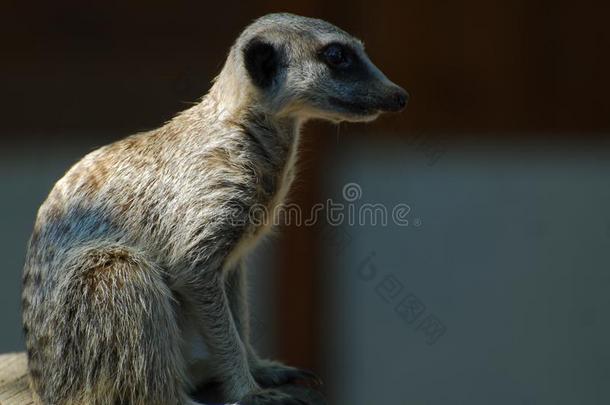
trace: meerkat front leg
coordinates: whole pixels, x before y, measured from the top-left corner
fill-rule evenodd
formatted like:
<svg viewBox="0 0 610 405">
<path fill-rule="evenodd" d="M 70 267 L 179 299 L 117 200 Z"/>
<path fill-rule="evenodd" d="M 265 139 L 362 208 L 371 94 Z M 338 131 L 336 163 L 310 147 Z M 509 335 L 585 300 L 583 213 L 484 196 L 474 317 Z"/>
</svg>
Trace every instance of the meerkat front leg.
<svg viewBox="0 0 610 405">
<path fill-rule="evenodd" d="M 210 352 L 215 370 L 222 382 L 222 388 L 227 400 L 237 401 L 249 393 L 260 389 L 250 373 L 246 349 L 240 337 L 230 310 L 229 303 L 224 288 L 222 274 L 218 271 L 209 271 L 212 269 L 206 269 L 198 280 L 191 293 L 198 323 L 198 327 Z"/>
<path fill-rule="evenodd" d="M 301 380 L 309 380 L 319 385 L 323 383 L 317 375 L 310 371 L 287 366 L 275 361 L 260 358 L 252 346 L 250 340 L 250 319 L 247 288 L 247 276 L 245 266 L 243 262 L 239 262 L 237 265 L 230 269 L 226 275 L 225 282 L 225 289 L 233 318 L 247 354 L 250 370 L 256 382 L 261 386 L 266 388 L 273 387 Z"/>
<path fill-rule="evenodd" d="M 256 382 L 251 373 L 248 361 L 248 352 L 241 339 L 231 312 L 229 301 L 225 292 L 224 281 L 221 272 L 205 271 L 198 281 L 197 286 L 191 297 L 193 298 L 200 331 L 211 354 L 215 369 L 221 379 L 223 393 L 227 401 L 239 401 L 239 405 L 303 405 L 304 402 L 285 393 L 271 389 L 264 389 Z"/>
<path fill-rule="evenodd" d="M 246 349 L 249 362 L 254 360 L 257 356 L 250 343 L 250 314 L 248 302 L 247 281 L 244 262 L 240 261 L 227 271 L 224 282 L 225 291 L 236 327 L 240 337 Z"/>
</svg>

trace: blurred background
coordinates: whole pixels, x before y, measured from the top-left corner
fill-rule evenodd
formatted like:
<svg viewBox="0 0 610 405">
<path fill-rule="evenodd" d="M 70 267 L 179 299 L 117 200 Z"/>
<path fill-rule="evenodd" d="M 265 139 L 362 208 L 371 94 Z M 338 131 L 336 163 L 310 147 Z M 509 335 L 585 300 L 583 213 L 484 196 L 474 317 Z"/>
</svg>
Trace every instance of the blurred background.
<svg viewBox="0 0 610 405">
<path fill-rule="evenodd" d="M 364 203 L 403 208 L 402 221 L 333 224 L 321 219 L 312 225 L 281 226 L 250 258 L 254 316 L 253 339 L 264 354 L 322 374 L 331 404 L 610 404 L 610 265 L 610 30 L 607 24 L 610 8 L 607 2 L 555 0 L 441 1 L 325 1 L 319 0 L 242 2 L 226 0 L 219 2 L 29 2 L 3 1 L 0 5 L 0 257 L 0 352 L 23 350 L 19 308 L 21 267 L 35 212 L 56 180 L 85 153 L 134 132 L 158 127 L 205 94 L 239 31 L 256 17 L 270 12 L 285 11 L 326 19 L 362 39 L 372 60 L 394 81 L 410 91 L 412 99 L 406 111 L 365 125 L 311 123 L 305 127 L 299 178 L 290 197 L 305 211 L 329 200 L 359 210 Z"/>
</svg>

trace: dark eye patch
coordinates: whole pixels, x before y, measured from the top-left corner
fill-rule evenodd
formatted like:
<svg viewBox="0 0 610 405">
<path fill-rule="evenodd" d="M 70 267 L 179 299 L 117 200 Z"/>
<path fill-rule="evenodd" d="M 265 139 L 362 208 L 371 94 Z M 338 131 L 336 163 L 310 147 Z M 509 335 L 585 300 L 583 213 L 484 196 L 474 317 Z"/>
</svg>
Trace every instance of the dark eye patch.
<svg viewBox="0 0 610 405">
<path fill-rule="evenodd" d="M 339 43 L 331 43 L 322 48 L 319 54 L 320 59 L 324 62 L 330 67 L 334 69 L 345 69 L 349 68 L 352 64 L 354 60 L 355 54 L 351 48 L 343 44 Z"/>
<path fill-rule="evenodd" d="M 329 67 L 330 75 L 336 80 L 350 82 L 364 82 L 372 80 L 373 76 L 364 61 L 359 57 L 357 52 L 350 46 L 339 42 L 333 42 L 319 49 L 318 58 Z"/>
</svg>

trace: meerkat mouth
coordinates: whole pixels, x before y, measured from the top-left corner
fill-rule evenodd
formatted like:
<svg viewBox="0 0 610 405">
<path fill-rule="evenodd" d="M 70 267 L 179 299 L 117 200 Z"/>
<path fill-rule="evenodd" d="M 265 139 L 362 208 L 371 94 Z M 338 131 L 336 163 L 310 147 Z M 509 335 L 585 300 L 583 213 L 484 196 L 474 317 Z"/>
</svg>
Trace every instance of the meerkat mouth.
<svg viewBox="0 0 610 405">
<path fill-rule="evenodd" d="M 339 98 L 330 96 L 328 99 L 329 102 L 334 105 L 351 114 L 363 116 L 366 116 L 378 114 L 380 110 L 369 105 L 361 103 L 350 101 L 343 100 Z"/>
</svg>

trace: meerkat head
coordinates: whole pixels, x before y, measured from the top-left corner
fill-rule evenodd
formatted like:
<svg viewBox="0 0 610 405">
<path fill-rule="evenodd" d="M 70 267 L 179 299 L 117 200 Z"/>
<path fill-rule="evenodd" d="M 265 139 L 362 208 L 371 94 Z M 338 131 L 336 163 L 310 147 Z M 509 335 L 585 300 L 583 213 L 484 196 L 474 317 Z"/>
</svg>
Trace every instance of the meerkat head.
<svg viewBox="0 0 610 405">
<path fill-rule="evenodd" d="M 370 60 L 366 54 L 362 42 L 328 22 L 289 14 L 271 14 L 258 19 L 244 30 L 232 48 L 229 58 L 242 69 L 232 70 L 241 79 L 245 78 L 251 87 L 251 93 L 257 103 L 265 106 L 270 113 L 280 115 L 294 115 L 301 119 L 320 118 L 335 122 L 346 121 L 371 121 L 383 112 L 395 112 L 403 109 L 408 101 L 408 92 L 389 80 Z M 227 63 L 224 70 L 233 69 Z"/>
</svg>

